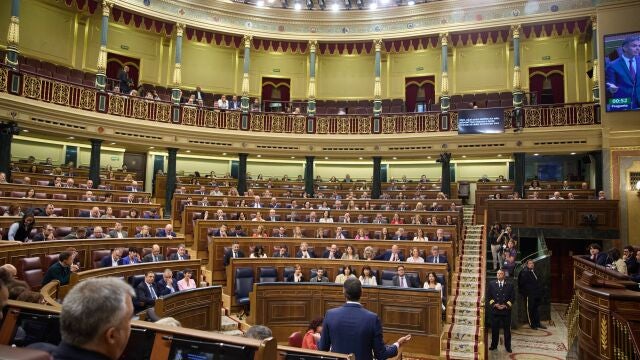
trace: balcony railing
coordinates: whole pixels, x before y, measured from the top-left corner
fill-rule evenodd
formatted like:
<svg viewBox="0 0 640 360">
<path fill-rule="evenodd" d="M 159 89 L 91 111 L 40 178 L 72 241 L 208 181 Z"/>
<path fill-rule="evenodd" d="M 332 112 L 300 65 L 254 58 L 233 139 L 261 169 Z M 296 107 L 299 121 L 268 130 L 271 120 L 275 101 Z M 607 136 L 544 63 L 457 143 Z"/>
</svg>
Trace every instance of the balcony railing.
<svg viewBox="0 0 640 360">
<path fill-rule="evenodd" d="M 321 134 L 367 135 L 372 134 L 414 134 L 440 132 L 456 132 L 458 128 L 458 112 L 454 110 L 444 113 L 439 112 L 383 114 L 378 118 L 371 115 L 317 115 L 311 118 L 305 115 L 267 112 L 251 112 L 245 115 L 238 111 L 227 111 L 205 106 L 182 104 L 178 105 L 168 102 L 103 91 L 94 88 L 24 71 L 16 71 L 7 67 L 0 67 L 0 92 L 53 104 L 94 112 L 141 120 L 206 128 L 246 131 L 264 133 Z M 526 106 L 523 113 L 523 127 L 530 128 L 593 125 L 597 124 L 597 110 L 594 103 L 573 103 L 552 105 Z M 517 127 L 512 118 L 513 108 L 504 108 L 505 130 Z"/>
</svg>

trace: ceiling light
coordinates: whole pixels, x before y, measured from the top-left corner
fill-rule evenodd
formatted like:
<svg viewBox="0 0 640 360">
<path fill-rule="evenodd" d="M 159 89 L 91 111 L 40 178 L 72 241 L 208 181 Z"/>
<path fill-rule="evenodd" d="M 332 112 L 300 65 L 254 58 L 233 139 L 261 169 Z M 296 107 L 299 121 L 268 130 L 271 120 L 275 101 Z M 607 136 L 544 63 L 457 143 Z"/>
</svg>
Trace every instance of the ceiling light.
<svg viewBox="0 0 640 360">
<path fill-rule="evenodd" d="M 27 129 L 22 129 L 22 132 L 28 133 L 30 131 Z"/>
<path fill-rule="evenodd" d="M 539 156 L 539 153 L 535 153 L 532 155 L 536 156 Z"/>
<path fill-rule="evenodd" d="M 295 159 L 295 156 L 291 156 L 291 159 Z"/>
<path fill-rule="evenodd" d="M 153 146 L 149 147 L 149 149 L 156 149 L 154 148 L 156 147 Z"/>
<path fill-rule="evenodd" d="M 186 153 L 190 153 L 192 151 L 190 150 L 186 150 Z"/>
<path fill-rule="evenodd" d="M 462 155 L 462 158 L 466 158 L 467 156 L 466 155 Z"/>
<path fill-rule="evenodd" d="M 71 137 L 70 135 L 67 139 L 72 140 L 76 138 L 72 136 Z"/>
<path fill-rule="evenodd" d="M 576 152 L 572 152 L 569 154 L 573 155 L 576 155 Z"/>
<path fill-rule="evenodd" d="M 258 154 L 257 157 L 260 158 L 261 158 L 262 155 Z"/>
<path fill-rule="evenodd" d="M 324 157 L 325 160 L 328 160 L 330 158 L 328 157 Z"/>
<path fill-rule="evenodd" d="M 324 10 L 326 5 L 325 4 L 325 0 L 318 0 L 318 5 L 322 11 L 323 10 Z"/>
<path fill-rule="evenodd" d="M 259 8 L 260 7 L 264 6 L 264 1 L 262 0 L 260 0 L 256 2 L 256 4 Z"/>
<path fill-rule="evenodd" d="M 377 4 L 376 2 L 372 2 L 369 7 L 372 11 L 373 10 L 377 9 Z"/>
<path fill-rule="evenodd" d="M 116 142 L 111 142 L 111 145 L 116 145 Z"/>
<path fill-rule="evenodd" d="M 502 154 L 499 154 L 496 156 L 501 157 L 502 157 Z"/>
<path fill-rule="evenodd" d="M 338 11 L 339 9 L 339 5 L 337 3 L 333 3 L 331 7 L 332 10 L 334 11 Z"/>
<path fill-rule="evenodd" d="M 414 0 L 410 0 L 406 3 L 410 6 L 415 5 L 415 1 Z"/>
<path fill-rule="evenodd" d="M 228 155 L 227 154 L 226 152 L 221 154 L 224 156 Z"/>
<path fill-rule="evenodd" d="M 359 157 L 359 160 L 363 160 L 363 157 Z"/>
<path fill-rule="evenodd" d="M 429 156 L 426 158 L 431 159 L 431 156 Z"/>
<path fill-rule="evenodd" d="M 300 3 L 296 2 L 294 5 L 294 9 L 297 10 L 301 10 L 302 6 Z"/>
<path fill-rule="evenodd" d="M 393 157 L 393 160 L 397 160 L 397 157 Z"/>
<path fill-rule="evenodd" d="M 351 0 L 344 0 L 344 4 L 346 9 L 351 9 L 352 5 L 351 4 Z"/>
<path fill-rule="evenodd" d="M 288 0 L 281 0 L 281 4 L 282 8 L 288 8 Z"/>
</svg>

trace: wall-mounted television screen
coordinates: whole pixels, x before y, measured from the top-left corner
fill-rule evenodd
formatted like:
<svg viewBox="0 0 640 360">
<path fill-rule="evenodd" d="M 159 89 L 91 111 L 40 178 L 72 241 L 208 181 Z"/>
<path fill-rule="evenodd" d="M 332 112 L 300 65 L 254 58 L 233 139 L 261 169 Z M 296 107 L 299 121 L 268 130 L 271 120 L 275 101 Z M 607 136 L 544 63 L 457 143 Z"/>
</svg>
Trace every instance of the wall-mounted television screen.
<svg viewBox="0 0 640 360">
<path fill-rule="evenodd" d="M 601 85 L 601 93 L 604 89 L 606 102 L 606 111 L 611 112 L 621 111 L 638 110 L 640 106 L 640 31 L 635 33 L 613 34 L 604 36 L 605 71 L 604 80 L 604 86 Z"/>
<path fill-rule="evenodd" d="M 504 133 L 504 108 L 478 108 L 480 109 L 460 110 L 458 112 L 458 134 L 489 134 Z"/>
</svg>

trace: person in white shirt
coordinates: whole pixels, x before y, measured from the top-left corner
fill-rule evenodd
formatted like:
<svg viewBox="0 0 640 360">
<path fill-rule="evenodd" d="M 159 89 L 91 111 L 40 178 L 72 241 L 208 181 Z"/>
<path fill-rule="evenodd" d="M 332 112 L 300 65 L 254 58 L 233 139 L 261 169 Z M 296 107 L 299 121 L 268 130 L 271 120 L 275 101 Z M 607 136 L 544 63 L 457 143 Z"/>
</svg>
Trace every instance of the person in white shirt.
<svg viewBox="0 0 640 360">
<path fill-rule="evenodd" d="M 335 239 L 339 239 L 342 240 L 346 239 L 345 235 L 344 235 L 342 227 L 338 227 L 337 226 L 336 231 Z"/>
<path fill-rule="evenodd" d="M 323 216 L 319 221 L 321 223 L 333 223 L 333 218 L 329 216 L 329 211 L 324 211 Z"/>
<path fill-rule="evenodd" d="M 364 285 L 373 286 L 377 286 L 377 281 L 376 277 L 372 274 L 370 266 L 366 265 L 362 268 L 362 269 L 360 278 L 359 279 L 363 286 Z"/>
<path fill-rule="evenodd" d="M 229 103 L 227 100 L 225 95 L 222 95 L 221 99 L 218 100 L 218 107 L 219 109 L 223 109 L 225 110 L 229 108 Z"/>
<path fill-rule="evenodd" d="M 416 247 L 414 247 L 411 252 L 411 256 L 406 259 L 406 262 L 411 263 L 424 263 L 424 259 L 420 256 L 419 251 L 420 250 Z"/>
<path fill-rule="evenodd" d="M 441 295 L 441 300 L 443 295 L 442 292 L 442 285 L 439 283 L 436 275 L 435 272 L 430 272 L 427 277 L 427 281 L 425 281 L 423 288 L 426 289 L 430 289 L 434 290 L 439 291 Z M 442 308 L 443 312 L 446 309 L 444 304 L 442 304 Z"/>
</svg>

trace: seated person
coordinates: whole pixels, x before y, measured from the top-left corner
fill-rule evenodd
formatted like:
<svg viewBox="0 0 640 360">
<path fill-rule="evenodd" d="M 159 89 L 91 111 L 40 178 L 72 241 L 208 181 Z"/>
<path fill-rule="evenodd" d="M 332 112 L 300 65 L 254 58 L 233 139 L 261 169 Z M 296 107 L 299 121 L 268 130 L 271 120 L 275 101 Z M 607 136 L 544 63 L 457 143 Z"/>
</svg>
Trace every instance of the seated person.
<svg viewBox="0 0 640 360">
<path fill-rule="evenodd" d="M 46 224 L 42 229 L 42 231 L 34 236 L 33 239 L 34 242 L 39 241 L 49 241 L 56 240 L 54 236 L 54 229 L 52 225 L 50 224 Z"/>
<path fill-rule="evenodd" d="M 398 229 L 394 235 L 393 234 L 392 240 L 407 240 L 407 237 L 405 233 L 404 228 L 398 228 Z"/>
<path fill-rule="evenodd" d="M 178 247 L 177 251 L 169 256 L 169 260 L 172 261 L 176 261 L 189 260 L 190 258 L 189 254 L 186 253 L 186 249 L 184 244 L 179 244 Z"/>
<path fill-rule="evenodd" d="M 300 250 L 296 253 L 296 258 L 314 258 L 316 257 L 315 253 L 311 250 L 308 249 L 308 245 L 306 242 L 302 242 L 300 246 Z"/>
<path fill-rule="evenodd" d="M 150 230 L 148 225 L 143 225 L 139 233 L 134 236 L 137 238 L 143 238 L 152 237 L 151 233 L 150 235 Z"/>
<path fill-rule="evenodd" d="M 352 278 L 357 279 L 356 275 L 355 274 L 351 265 L 345 265 L 342 273 L 338 274 L 336 277 L 334 282 L 339 284 L 343 284 L 347 279 Z"/>
<path fill-rule="evenodd" d="M 172 224 L 166 224 L 165 228 L 160 230 L 157 235 L 159 237 L 166 237 L 170 238 L 175 237 L 177 236 L 175 232 L 173 232 L 173 228 Z"/>
<path fill-rule="evenodd" d="M 240 250 L 240 246 L 238 242 L 234 242 L 231 249 L 224 254 L 224 257 L 223 262 L 225 267 L 229 265 L 230 261 L 230 259 L 235 258 L 241 258 L 245 257 L 244 253 Z"/>
<path fill-rule="evenodd" d="M 374 258 L 375 260 L 390 261 L 405 261 L 404 256 L 400 253 L 399 248 L 397 245 L 393 245 L 391 249 L 386 251 L 382 254 L 379 255 Z"/>
<path fill-rule="evenodd" d="M 589 250 L 590 254 L 589 256 L 589 260 L 597 264 L 597 265 L 606 266 L 608 263 L 608 257 L 606 253 L 601 252 L 601 246 L 596 243 L 594 243 L 589 245 Z"/>
<path fill-rule="evenodd" d="M 147 271 L 145 275 L 145 279 L 139 283 L 135 290 L 136 296 L 135 302 L 136 308 L 141 310 L 149 308 L 154 306 L 158 296 L 156 291 L 156 287 L 154 282 L 155 278 L 155 273 L 152 271 Z"/>
<path fill-rule="evenodd" d="M 47 284 L 53 280 L 58 280 L 60 283 L 60 285 L 68 285 L 71 272 L 75 272 L 79 269 L 78 265 L 73 264 L 74 257 L 72 252 L 64 251 L 59 254 L 58 261 L 50 266 L 44 276 L 42 282 L 43 286 Z"/>
<path fill-rule="evenodd" d="M 328 278 L 325 276 L 324 275 L 324 269 L 322 268 L 318 268 L 316 272 L 316 276 L 310 279 L 310 282 L 329 282 Z"/>
<path fill-rule="evenodd" d="M 156 262 L 165 261 L 165 257 L 160 252 L 160 246 L 156 244 L 152 244 L 152 252 L 144 256 L 142 261 L 146 263 L 147 262 Z"/>
<path fill-rule="evenodd" d="M 439 229 L 436 230 L 436 233 L 434 237 L 433 237 L 431 241 L 435 241 L 440 242 L 448 241 L 449 240 L 445 238 L 444 233 L 444 229 L 439 228 Z"/>
<path fill-rule="evenodd" d="M 296 264 L 294 267 L 294 272 L 288 275 L 286 282 L 305 282 L 304 277 L 302 273 L 302 269 L 300 265 Z"/>
<path fill-rule="evenodd" d="M 397 268 L 397 274 L 392 278 L 393 286 L 405 288 L 419 288 L 419 284 L 417 279 L 413 276 L 405 276 L 405 269 L 404 265 L 399 265 Z"/>
<path fill-rule="evenodd" d="M 126 265 L 142 263 L 142 261 L 139 256 L 138 251 L 135 247 L 130 247 L 128 250 L 128 255 L 120 260 L 120 264 L 122 265 Z"/>
<path fill-rule="evenodd" d="M 340 259 L 342 256 L 336 244 L 332 244 L 329 249 L 326 250 L 323 254 L 323 258 L 330 259 Z"/>
<path fill-rule="evenodd" d="M 366 265 L 362 267 L 362 271 L 360 276 L 359 279 L 362 285 L 375 286 L 377 286 L 377 281 L 376 277 L 372 274 L 370 266 Z"/>
<path fill-rule="evenodd" d="M 254 251 L 251 253 L 249 257 L 252 258 L 267 258 L 267 254 L 264 251 L 264 249 L 262 245 L 257 245 L 255 246 L 254 247 Z"/>
<path fill-rule="evenodd" d="M 115 249 L 111 249 L 111 254 L 102 258 L 100 263 L 100 267 L 113 267 L 117 266 L 121 264 L 120 261 L 122 254 L 122 250 L 119 248 L 113 248 Z"/>
<path fill-rule="evenodd" d="M 159 280 L 156 284 L 157 294 L 160 296 L 168 295 L 177 292 L 179 290 L 173 278 L 173 272 L 169 269 L 165 269 L 163 273 L 163 278 Z"/>
<path fill-rule="evenodd" d="M 92 235 L 88 237 L 91 239 L 110 238 L 110 236 L 104 233 L 102 227 L 98 226 L 95 226 L 93 229 Z"/>
<path fill-rule="evenodd" d="M 432 246 L 431 251 L 431 255 L 427 256 L 425 263 L 447 263 L 447 258 L 439 253 L 439 249 L 438 246 Z"/>
<path fill-rule="evenodd" d="M 277 251 L 273 252 L 272 257 L 287 258 L 289 257 L 288 249 L 286 245 L 282 244 L 284 245 L 280 245 L 279 249 Z"/>
<path fill-rule="evenodd" d="M 128 232 L 122 229 L 122 224 L 119 222 L 115 222 L 114 229 L 112 229 L 109 233 L 109 237 L 114 238 L 120 238 L 118 239 L 127 238 L 128 236 Z"/>
<path fill-rule="evenodd" d="M 190 269 L 186 269 L 182 272 L 184 273 L 184 278 L 181 280 L 177 282 L 178 289 L 181 291 L 190 289 L 194 289 L 197 287 L 195 281 L 192 277 L 193 277 L 193 271 Z"/>
</svg>

